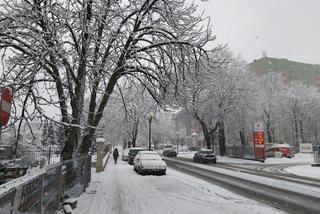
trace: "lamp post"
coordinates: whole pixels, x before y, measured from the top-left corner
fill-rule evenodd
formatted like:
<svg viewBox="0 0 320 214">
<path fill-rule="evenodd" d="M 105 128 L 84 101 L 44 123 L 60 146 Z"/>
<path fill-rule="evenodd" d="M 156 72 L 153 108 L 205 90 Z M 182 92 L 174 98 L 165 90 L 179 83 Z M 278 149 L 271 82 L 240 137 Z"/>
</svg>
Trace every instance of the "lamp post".
<svg viewBox="0 0 320 214">
<path fill-rule="evenodd" d="M 176 147 L 177 151 L 176 150 L 178 156 L 179 151 L 179 132 L 176 132 L 177 139 L 176 144 L 177 149 Z"/>
<path fill-rule="evenodd" d="M 151 151 L 151 125 L 152 121 L 155 116 L 156 115 L 152 112 L 151 112 L 147 114 L 149 125 L 149 135 L 148 146 L 148 150 Z"/>
</svg>

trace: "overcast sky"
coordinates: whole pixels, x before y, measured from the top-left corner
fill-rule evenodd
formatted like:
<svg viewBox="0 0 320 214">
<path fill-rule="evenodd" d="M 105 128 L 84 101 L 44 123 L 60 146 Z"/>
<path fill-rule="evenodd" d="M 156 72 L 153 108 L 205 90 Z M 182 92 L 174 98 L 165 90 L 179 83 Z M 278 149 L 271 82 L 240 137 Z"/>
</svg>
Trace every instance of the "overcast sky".
<svg viewBox="0 0 320 214">
<path fill-rule="evenodd" d="M 262 51 L 266 50 L 269 57 L 286 58 L 291 60 L 315 64 L 320 64 L 320 0 L 210 0 L 206 2 L 202 2 L 198 0 L 193 1 L 198 4 L 201 11 L 205 10 L 205 15 L 210 16 L 215 35 L 218 37 L 217 42 L 223 44 L 228 44 L 229 48 L 235 53 L 241 55 L 249 62 L 262 57 Z"/>
</svg>

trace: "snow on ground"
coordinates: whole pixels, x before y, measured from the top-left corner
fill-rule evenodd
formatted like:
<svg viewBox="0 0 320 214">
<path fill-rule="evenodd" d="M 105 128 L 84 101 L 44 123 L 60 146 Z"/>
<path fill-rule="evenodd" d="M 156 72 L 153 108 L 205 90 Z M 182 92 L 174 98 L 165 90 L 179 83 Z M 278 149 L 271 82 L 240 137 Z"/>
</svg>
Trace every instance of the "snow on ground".
<svg viewBox="0 0 320 214">
<path fill-rule="evenodd" d="M 231 214 L 238 213 L 258 213 L 262 214 L 277 213 L 285 213 L 276 209 L 244 197 L 204 181 L 168 168 L 166 176 L 142 176 L 137 174 L 133 169 L 134 168 L 121 160 L 115 165 L 112 158 L 108 161 L 107 167 L 103 173 L 92 173 L 92 182 L 84 194 L 80 196 L 78 203 L 78 207 L 74 210 L 73 214 L 99 214 L 103 213 L 114 214 L 124 214 L 128 213 L 133 214 L 155 214 L 172 213 L 176 214 L 211 213 Z"/>
<path fill-rule="evenodd" d="M 320 188 L 318 188 L 311 186 L 289 182 L 284 182 L 281 180 L 279 180 L 262 176 L 250 174 L 248 174 L 244 172 L 214 167 L 214 165 L 201 164 L 189 162 L 185 162 L 177 160 L 178 162 L 182 162 L 185 164 L 198 167 L 223 174 L 229 175 L 238 178 L 244 179 L 248 181 L 255 182 L 269 186 L 271 186 L 291 191 L 308 195 L 310 195 L 313 197 L 318 197 L 320 201 Z"/>
<path fill-rule="evenodd" d="M 312 163 L 314 160 L 314 154 L 312 153 L 299 153 L 295 154 L 295 157 L 291 158 L 267 158 L 265 162 L 265 163 L 270 164 L 277 164 L 294 163 Z"/>
<path fill-rule="evenodd" d="M 241 167 L 252 168 L 252 169 L 259 168 L 262 170 L 272 172 L 276 171 L 279 172 L 295 174 L 300 176 L 309 177 L 313 178 L 320 179 L 320 167 L 311 167 L 311 165 L 314 161 L 314 157 L 313 153 L 298 153 L 292 158 L 267 158 L 264 163 L 262 162 L 250 160 L 233 158 L 217 156 L 217 163 L 223 163 L 233 165 L 241 165 Z M 179 154 L 178 157 L 182 157 L 192 159 L 195 152 L 191 152 L 189 153 Z M 298 166 L 291 166 L 295 164 Z M 280 168 L 277 169 L 278 165 Z M 285 165 L 288 164 L 288 167 Z"/>
<path fill-rule="evenodd" d="M 309 165 L 304 165 L 288 167 L 284 169 L 285 171 L 289 173 L 294 174 L 301 176 L 306 176 L 318 179 L 320 179 L 320 167 L 312 167 L 311 164 L 307 164 Z"/>
<path fill-rule="evenodd" d="M 264 163 L 257 161 L 245 159 L 232 158 L 226 157 L 217 156 L 217 162 L 220 163 L 239 164 L 245 163 L 246 164 L 255 164 L 253 165 L 260 164 L 276 164 L 295 163 L 311 163 L 315 160 L 313 154 L 307 153 L 298 153 L 292 158 L 267 158 Z M 192 152 L 188 153 L 178 154 L 178 157 L 180 157 L 192 159 L 194 155 L 195 152 Z"/>
</svg>

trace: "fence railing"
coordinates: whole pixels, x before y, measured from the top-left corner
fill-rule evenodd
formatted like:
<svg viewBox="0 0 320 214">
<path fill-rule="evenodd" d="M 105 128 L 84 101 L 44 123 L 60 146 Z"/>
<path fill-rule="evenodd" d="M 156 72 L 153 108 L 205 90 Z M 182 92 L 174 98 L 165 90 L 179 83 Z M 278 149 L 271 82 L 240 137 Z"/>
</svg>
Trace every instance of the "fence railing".
<svg viewBox="0 0 320 214">
<path fill-rule="evenodd" d="M 48 166 L 33 173 L 11 181 L 0 186 L 0 213 L 3 214 L 37 213 L 54 214 L 59 208 L 60 201 L 65 193 L 66 194 L 70 189 L 77 187 L 79 195 L 83 192 L 88 185 L 91 179 L 91 156 L 86 156 L 76 160 L 72 160 Z"/>
<path fill-rule="evenodd" d="M 54 148 L 41 149 L 37 148 L 26 148 L 22 149 L 19 149 L 18 154 L 19 156 L 23 157 L 27 157 L 29 158 L 31 162 L 38 162 L 42 159 L 44 158 L 47 162 L 49 164 L 59 163 L 60 161 L 61 154 L 61 150 Z"/>
<path fill-rule="evenodd" d="M 241 146 L 235 145 L 233 146 L 227 146 L 226 151 L 227 151 L 227 155 L 228 157 L 239 158 L 254 159 L 254 150 L 252 146 Z"/>
</svg>

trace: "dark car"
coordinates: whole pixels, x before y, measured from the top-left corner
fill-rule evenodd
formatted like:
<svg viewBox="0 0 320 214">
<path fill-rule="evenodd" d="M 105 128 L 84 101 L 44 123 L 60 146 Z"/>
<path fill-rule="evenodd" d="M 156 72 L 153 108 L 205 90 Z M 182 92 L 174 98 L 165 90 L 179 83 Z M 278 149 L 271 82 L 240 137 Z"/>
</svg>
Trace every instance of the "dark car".
<svg viewBox="0 0 320 214">
<path fill-rule="evenodd" d="M 177 152 L 173 149 L 166 149 L 164 150 L 163 151 L 163 156 L 168 157 L 177 157 Z"/>
<path fill-rule="evenodd" d="M 143 151 L 146 149 L 142 148 L 131 148 L 128 153 L 128 163 L 129 165 L 133 165 L 133 161 L 135 156 L 136 156 L 139 151 Z"/>
<path fill-rule="evenodd" d="M 204 151 L 199 151 L 194 154 L 193 161 L 195 162 L 206 163 L 210 163 L 210 162 L 215 164 L 216 162 L 216 158 L 215 153 L 211 150 L 202 150 Z"/>
</svg>

